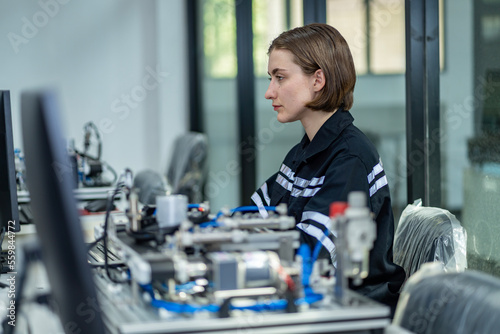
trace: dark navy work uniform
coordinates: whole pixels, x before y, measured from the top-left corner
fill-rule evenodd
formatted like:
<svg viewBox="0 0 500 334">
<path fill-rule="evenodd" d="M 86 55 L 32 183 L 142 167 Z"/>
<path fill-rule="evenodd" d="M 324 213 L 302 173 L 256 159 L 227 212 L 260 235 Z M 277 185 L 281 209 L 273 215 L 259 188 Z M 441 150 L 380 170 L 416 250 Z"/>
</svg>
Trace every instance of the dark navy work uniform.
<svg viewBox="0 0 500 334">
<path fill-rule="evenodd" d="M 301 242 L 308 243 L 312 250 L 318 241 L 323 245 L 320 256 L 327 257 L 336 250 L 332 239 L 325 237 L 324 232 L 328 225 L 330 203 L 337 201 L 347 201 L 348 194 L 353 191 L 363 191 L 367 194 L 369 209 L 373 212 L 377 226 L 377 237 L 370 253 L 369 275 L 360 286 L 350 286 L 360 293 L 394 308 L 396 304 L 399 290 L 405 278 L 404 270 L 393 263 L 392 249 L 394 234 L 394 222 L 387 179 L 381 161 L 375 148 L 365 135 L 353 124 L 353 118 L 349 111 L 338 109 L 323 125 L 311 141 L 306 134 L 300 143 L 293 147 L 284 160 L 279 171 L 266 181 L 252 196 L 253 202 L 260 208 L 261 213 L 266 214 L 263 206 L 274 206 L 285 202 L 288 206 L 289 214 L 295 217 L 298 228 L 301 232 Z"/>
</svg>

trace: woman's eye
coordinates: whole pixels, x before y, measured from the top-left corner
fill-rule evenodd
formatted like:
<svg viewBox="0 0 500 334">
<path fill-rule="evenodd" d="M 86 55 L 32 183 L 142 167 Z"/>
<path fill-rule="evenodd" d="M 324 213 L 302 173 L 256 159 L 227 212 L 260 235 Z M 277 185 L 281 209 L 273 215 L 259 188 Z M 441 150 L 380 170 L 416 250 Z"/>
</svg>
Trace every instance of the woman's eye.
<svg viewBox="0 0 500 334">
<path fill-rule="evenodd" d="M 285 78 L 282 76 L 275 76 L 276 80 L 279 81 L 283 80 Z M 268 80 L 271 81 L 272 81 L 272 77 L 269 77 Z"/>
</svg>

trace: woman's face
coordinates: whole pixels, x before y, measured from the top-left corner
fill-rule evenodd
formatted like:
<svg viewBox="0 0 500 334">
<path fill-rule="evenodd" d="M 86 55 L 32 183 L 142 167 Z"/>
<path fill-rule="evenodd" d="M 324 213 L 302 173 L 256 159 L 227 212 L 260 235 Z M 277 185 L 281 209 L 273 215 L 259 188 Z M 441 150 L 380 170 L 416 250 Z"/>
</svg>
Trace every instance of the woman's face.
<svg viewBox="0 0 500 334">
<path fill-rule="evenodd" d="M 302 70 L 299 65 L 293 62 L 293 55 L 290 51 L 281 49 L 275 49 L 269 54 L 268 71 L 270 78 L 270 84 L 265 94 L 265 98 L 271 100 L 274 110 L 278 112 L 277 118 L 279 122 L 283 123 L 301 120 L 310 113 L 313 112 L 308 108 L 304 106 L 308 103 L 313 100 L 316 94 L 314 87 L 315 80 L 313 75 L 306 75 Z"/>
</svg>

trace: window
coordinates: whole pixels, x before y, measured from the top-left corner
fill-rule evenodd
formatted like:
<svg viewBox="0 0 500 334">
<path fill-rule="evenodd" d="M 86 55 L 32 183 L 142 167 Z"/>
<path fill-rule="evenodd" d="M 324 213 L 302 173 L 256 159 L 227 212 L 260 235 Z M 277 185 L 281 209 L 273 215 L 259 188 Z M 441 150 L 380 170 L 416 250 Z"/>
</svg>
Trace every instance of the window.
<svg viewBox="0 0 500 334">
<path fill-rule="evenodd" d="M 237 70 L 236 39 L 235 0 L 202 0 L 203 32 L 203 43 L 205 75 L 214 78 L 236 78 Z M 256 76 L 267 76 L 267 47 L 274 38 L 283 31 L 303 24 L 302 11 L 302 0 L 276 0 L 272 1 L 262 0 L 253 0 L 254 64 Z"/>
<path fill-rule="evenodd" d="M 254 44 L 253 42 L 255 76 L 260 77 L 267 77 L 267 50 L 272 40 L 278 36 L 281 32 L 303 25 L 302 0 L 276 0 L 272 1 L 266 0 L 253 0 L 253 24 Z"/>
<path fill-rule="evenodd" d="M 202 4 L 203 30 L 203 39 L 204 65 L 205 75 L 212 78 L 232 78 L 236 77 L 237 69 L 236 42 L 236 32 L 235 5 L 234 0 L 204 0 Z"/>
<path fill-rule="evenodd" d="M 346 39 L 350 47 L 358 74 L 401 74 L 405 72 L 405 11 L 404 0 L 327 0 L 327 23 L 337 28 Z M 443 21 L 441 13 L 440 24 L 440 53 L 441 69 L 444 64 Z M 443 0 L 439 0 L 442 14 Z"/>
</svg>

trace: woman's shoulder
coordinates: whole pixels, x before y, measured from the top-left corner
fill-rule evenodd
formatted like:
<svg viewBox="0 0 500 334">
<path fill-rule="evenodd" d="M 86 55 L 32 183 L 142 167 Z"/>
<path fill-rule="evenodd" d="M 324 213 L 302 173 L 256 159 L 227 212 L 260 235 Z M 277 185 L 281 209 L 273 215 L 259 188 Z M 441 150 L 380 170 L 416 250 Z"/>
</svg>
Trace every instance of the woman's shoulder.
<svg viewBox="0 0 500 334">
<path fill-rule="evenodd" d="M 364 155 L 368 153 L 373 153 L 378 156 L 377 151 L 371 139 L 362 131 L 353 124 L 350 124 L 342 133 L 339 139 L 346 147 L 352 154 L 360 154 Z"/>
</svg>

